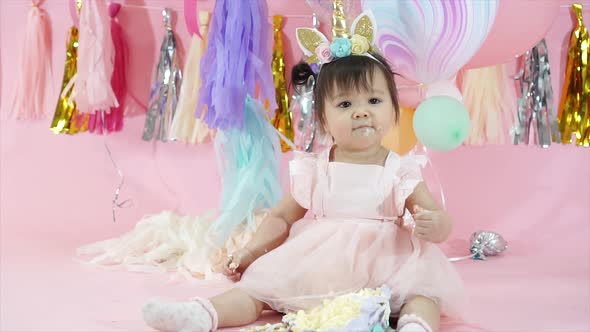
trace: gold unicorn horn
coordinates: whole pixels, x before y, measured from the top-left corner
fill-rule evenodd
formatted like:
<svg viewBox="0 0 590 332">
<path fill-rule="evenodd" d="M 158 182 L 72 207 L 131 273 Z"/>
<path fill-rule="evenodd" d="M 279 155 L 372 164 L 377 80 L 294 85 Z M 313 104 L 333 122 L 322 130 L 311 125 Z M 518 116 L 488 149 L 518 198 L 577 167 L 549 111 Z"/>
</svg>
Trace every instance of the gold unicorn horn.
<svg viewBox="0 0 590 332">
<path fill-rule="evenodd" d="M 344 11 L 344 6 L 341 0 L 333 0 L 332 31 L 333 39 L 341 37 L 344 38 L 349 38 L 350 36 L 347 27 L 346 17 Z"/>
</svg>

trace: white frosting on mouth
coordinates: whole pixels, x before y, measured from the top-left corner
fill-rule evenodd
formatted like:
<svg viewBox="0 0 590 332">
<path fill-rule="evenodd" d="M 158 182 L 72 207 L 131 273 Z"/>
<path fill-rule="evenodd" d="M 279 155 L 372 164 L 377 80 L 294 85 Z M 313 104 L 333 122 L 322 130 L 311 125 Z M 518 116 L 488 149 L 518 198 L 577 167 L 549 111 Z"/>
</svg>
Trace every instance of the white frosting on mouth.
<svg viewBox="0 0 590 332">
<path fill-rule="evenodd" d="M 360 136 L 365 137 L 370 136 L 375 134 L 376 132 L 375 128 L 368 126 L 366 127 L 362 127 L 355 129 L 353 129 L 352 134 L 355 136 Z"/>
</svg>

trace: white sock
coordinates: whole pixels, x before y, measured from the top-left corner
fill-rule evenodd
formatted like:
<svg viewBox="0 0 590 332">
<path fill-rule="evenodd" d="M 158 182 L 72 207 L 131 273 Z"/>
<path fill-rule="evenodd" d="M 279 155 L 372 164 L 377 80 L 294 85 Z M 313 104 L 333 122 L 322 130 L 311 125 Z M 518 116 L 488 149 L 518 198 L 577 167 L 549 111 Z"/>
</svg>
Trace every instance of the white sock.
<svg viewBox="0 0 590 332">
<path fill-rule="evenodd" d="M 212 308 L 206 308 L 207 305 L 198 300 L 187 302 L 177 302 L 167 303 L 163 302 L 158 299 L 152 299 L 143 306 L 142 311 L 144 320 L 147 325 L 159 331 L 166 332 L 207 332 L 214 331 L 216 317 L 212 316 L 216 314 L 209 312 Z"/>
<path fill-rule="evenodd" d="M 432 329 L 426 321 L 420 317 L 414 314 L 405 314 L 399 319 L 397 324 L 398 328 L 397 332 L 432 332 Z"/>
<path fill-rule="evenodd" d="M 399 332 L 428 332 L 423 326 L 417 323 L 408 323 L 400 328 L 398 331 Z"/>
</svg>

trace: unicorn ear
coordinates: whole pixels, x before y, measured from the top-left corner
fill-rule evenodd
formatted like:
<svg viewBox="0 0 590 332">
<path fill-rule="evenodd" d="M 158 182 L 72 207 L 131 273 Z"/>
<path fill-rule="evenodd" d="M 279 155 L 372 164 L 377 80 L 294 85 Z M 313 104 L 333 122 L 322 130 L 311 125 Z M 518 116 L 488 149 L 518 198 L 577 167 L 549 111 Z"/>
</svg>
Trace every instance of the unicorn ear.
<svg viewBox="0 0 590 332">
<path fill-rule="evenodd" d="M 309 57 L 308 62 L 317 62 L 317 57 L 315 53 L 318 46 L 325 43 L 329 43 L 329 42 L 325 35 L 318 30 L 313 28 L 296 28 L 296 35 L 299 46 L 305 55 Z"/>
<path fill-rule="evenodd" d="M 376 21 L 374 16 L 371 11 L 365 11 L 357 17 L 354 21 L 352 25 L 352 34 L 360 35 L 366 38 L 371 46 L 371 47 L 375 44 L 376 34 Z"/>
</svg>

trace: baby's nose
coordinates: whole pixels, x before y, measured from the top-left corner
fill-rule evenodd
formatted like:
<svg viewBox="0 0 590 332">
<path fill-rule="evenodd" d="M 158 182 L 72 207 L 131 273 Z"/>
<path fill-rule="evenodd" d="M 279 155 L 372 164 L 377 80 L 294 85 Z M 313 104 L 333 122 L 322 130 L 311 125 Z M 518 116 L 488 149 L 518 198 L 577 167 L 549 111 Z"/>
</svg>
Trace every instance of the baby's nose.
<svg viewBox="0 0 590 332">
<path fill-rule="evenodd" d="M 368 116 L 368 112 L 364 111 L 358 111 L 353 114 L 353 118 L 356 119 L 367 118 Z"/>
</svg>

